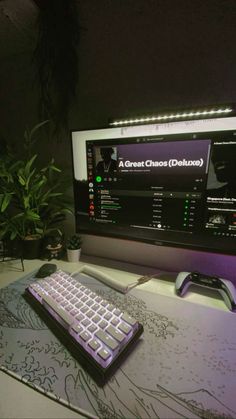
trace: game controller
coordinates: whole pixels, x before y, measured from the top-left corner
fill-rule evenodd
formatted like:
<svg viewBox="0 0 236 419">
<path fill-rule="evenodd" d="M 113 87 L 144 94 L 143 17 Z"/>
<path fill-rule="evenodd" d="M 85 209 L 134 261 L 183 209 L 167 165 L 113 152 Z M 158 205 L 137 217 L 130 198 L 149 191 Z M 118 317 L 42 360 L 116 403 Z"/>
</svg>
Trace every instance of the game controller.
<svg viewBox="0 0 236 419">
<path fill-rule="evenodd" d="M 218 277 L 205 275 L 201 273 L 197 272 L 180 272 L 177 276 L 176 280 L 175 285 L 176 294 L 182 297 L 186 292 L 189 286 L 192 284 L 203 287 L 216 290 L 220 293 L 224 300 L 228 309 L 232 311 L 236 311 L 236 289 L 233 283 L 229 280 L 223 279 Z"/>
</svg>

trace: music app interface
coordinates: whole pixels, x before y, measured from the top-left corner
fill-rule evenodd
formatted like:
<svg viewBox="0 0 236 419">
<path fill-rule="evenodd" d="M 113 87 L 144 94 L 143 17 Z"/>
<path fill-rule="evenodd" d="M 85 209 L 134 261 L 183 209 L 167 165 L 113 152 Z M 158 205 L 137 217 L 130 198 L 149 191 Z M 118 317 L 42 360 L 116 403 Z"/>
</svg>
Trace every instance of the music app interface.
<svg viewBox="0 0 236 419">
<path fill-rule="evenodd" d="M 154 138 L 136 138 L 128 139 L 129 143 L 109 141 L 90 141 L 86 142 L 87 152 L 87 161 L 89 196 L 89 218 L 91 222 L 122 225 L 143 229 L 158 230 L 192 233 L 202 228 L 206 221 L 206 191 L 207 179 L 211 149 L 211 139 L 185 141 L 183 140 L 163 142 Z"/>
</svg>

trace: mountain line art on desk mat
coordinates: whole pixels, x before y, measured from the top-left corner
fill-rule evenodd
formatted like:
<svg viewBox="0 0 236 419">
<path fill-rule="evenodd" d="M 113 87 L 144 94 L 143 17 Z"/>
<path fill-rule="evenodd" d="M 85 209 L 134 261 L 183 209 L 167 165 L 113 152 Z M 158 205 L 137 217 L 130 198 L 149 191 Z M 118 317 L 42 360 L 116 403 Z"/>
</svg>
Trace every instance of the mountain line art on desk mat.
<svg viewBox="0 0 236 419">
<path fill-rule="evenodd" d="M 104 387 L 99 387 L 87 373 L 58 340 L 23 298 L 24 289 L 34 278 L 31 274 L 0 290 L 0 368 L 25 383 L 79 412 L 83 409 L 91 415 L 103 418 L 174 418 L 200 418 L 219 419 L 236 417 L 236 356 L 235 315 L 229 312 L 208 308 L 179 299 L 170 298 L 137 289 L 126 295 L 121 294 L 92 279 L 78 276 L 80 280 L 121 309 L 126 310 L 143 324 L 144 332 L 135 348 Z"/>
</svg>

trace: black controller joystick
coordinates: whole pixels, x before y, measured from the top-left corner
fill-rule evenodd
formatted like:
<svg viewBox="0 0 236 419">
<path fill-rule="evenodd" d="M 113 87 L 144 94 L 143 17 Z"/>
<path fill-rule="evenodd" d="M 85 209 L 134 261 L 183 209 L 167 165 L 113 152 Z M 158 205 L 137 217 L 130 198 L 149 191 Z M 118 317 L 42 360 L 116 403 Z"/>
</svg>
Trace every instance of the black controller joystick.
<svg viewBox="0 0 236 419">
<path fill-rule="evenodd" d="M 180 272 L 177 277 L 175 284 L 175 288 L 177 295 L 182 297 L 186 292 L 189 286 L 192 284 L 206 288 L 218 290 L 222 296 L 229 310 L 236 312 L 236 289 L 232 282 L 228 280 L 224 279 L 218 277 L 205 275 L 198 272 L 191 272 L 193 273 L 185 272 Z"/>
</svg>

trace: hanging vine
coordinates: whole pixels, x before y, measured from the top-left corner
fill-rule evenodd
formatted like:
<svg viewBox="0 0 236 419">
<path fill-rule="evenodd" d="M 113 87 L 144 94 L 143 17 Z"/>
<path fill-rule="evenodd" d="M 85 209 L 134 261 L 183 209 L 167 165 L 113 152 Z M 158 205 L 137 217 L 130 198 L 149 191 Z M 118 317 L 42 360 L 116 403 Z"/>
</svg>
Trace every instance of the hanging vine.
<svg viewBox="0 0 236 419">
<path fill-rule="evenodd" d="M 39 21 L 38 34 L 34 56 L 34 61 L 36 72 L 36 81 L 39 87 L 39 115 L 41 120 L 50 119 L 53 123 L 55 128 L 55 132 L 68 128 L 68 120 L 70 107 L 76 95 L 76 89 L 78 78 L 78 48 L 80 28 L 79 29 L 78 15 L 76 1 L 72 0 L 52 0 L 48 1 L 42 0 L 34 0 L 39 8 Z"/>
</svg>

